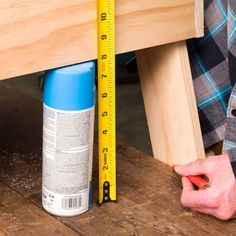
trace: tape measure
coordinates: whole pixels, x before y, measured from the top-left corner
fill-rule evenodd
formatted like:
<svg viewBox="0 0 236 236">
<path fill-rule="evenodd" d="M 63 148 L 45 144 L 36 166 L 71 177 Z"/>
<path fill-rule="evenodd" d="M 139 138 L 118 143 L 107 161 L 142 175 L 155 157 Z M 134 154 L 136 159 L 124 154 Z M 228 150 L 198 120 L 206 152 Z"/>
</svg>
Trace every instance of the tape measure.
<svg viewBox="0 0 236 236">
<path fill-rule="evenodd" d="M 98 0 L 98 50 L 98 114 L 99 124 L 98 122 L 99 138 L 99 202 L 100 204 L 111 201 L 116 201 L 116 129 L 115 106 L 115 5 L 114 0 Z"/>
</svg>

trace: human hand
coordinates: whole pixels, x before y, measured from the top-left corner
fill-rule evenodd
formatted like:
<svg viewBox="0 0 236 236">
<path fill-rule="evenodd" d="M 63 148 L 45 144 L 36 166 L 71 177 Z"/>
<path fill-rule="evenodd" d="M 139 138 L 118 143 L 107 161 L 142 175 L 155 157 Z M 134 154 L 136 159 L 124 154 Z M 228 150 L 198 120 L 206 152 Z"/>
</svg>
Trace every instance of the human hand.
<svg viewBox="0 0 236 236">
<path fill-rule="evenodd" d="M 232 169 L 229 158 L 227 154 L 222 155 L 209 157 L 204 160 L 198 160 L 194 162 L 184 165 L 177 165 L 173 168 L 178 174 L 182 176 L 182 182 L 183 188 L 181 198 L 181 202 L 183 206 L 188 207 L 195 211 L 207 214 L 212 215 L 222 220 L 227 220 L 234 217 L 236 210 L 236 181 Z M 204 190 L 195 190 L 192 184 L 186 176 L 190 175 L 204 175 L 208 177 L 210 183 L 210 187 Z"/>
</svg>

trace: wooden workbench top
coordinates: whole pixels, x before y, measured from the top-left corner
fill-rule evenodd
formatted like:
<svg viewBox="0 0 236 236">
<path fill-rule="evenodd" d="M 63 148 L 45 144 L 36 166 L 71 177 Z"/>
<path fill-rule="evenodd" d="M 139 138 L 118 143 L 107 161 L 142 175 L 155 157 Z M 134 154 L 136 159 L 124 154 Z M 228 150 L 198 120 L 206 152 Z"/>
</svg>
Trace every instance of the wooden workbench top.
<svg viewBox="0 0 236 236">
<path fill-rule="evenodd" d="M 236 221 L 222 222 L 212 217 L 192 212 L 182 207 L 179 202 L 181 190 L 180 178 L 174 174 L 170 167 L 123 143 L 119 143 L 117 147 L 117 172 L 118 202 L 106 204 L 98 207 L 96 203 L 97 197 L 97 153 L 94 157 L 94 180 L 93 203 L 91 210 L 80 216 L 68 218 L 53 217 L 42 210 L 40 201 L 41 177 L 41 132 L 42 124 L 41 103 L 28 96 L 19 93 L 11 89 L 0 87 L 0 169 L 0 235 L 71 235 L 236 235 Z M 95 154 L 97 148 L 95 144 Z"/>
</svg>

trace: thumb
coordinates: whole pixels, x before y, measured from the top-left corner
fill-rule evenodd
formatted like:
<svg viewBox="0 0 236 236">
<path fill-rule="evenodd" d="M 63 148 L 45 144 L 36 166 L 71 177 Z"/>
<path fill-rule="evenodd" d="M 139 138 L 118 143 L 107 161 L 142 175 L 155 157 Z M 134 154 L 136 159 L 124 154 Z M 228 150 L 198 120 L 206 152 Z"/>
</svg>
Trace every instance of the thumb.
<svg viewBox="0 0 236 236">
<path fill-rule="evenodd" d="M 176 165 L 174 168 L 175 172 L 180 175 L 182 176 L 195 175 L 202 175 L 207 174 L 207 169 L 204 160 L 197 160 L 197 161 L 189 163 L 185 165 Z"/>
</svg>

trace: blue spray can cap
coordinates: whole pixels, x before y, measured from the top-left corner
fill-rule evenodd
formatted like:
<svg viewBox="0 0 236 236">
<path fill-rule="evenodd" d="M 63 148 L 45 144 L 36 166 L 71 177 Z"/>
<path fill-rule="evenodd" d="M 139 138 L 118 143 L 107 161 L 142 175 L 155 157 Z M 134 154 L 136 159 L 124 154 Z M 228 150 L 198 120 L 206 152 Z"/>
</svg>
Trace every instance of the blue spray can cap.
<svg viewBox="0 0 236 236">
<path fill-rule="evenodd" d="M 93 61 L 85 63 L 69 66 L 59 68 L 50 70 L 45 73 L 44 90 L 44 95 L 43 100 L 44 104 L 50 107 L 61 110 L 66 110 L 70 111 L 81 110 L 89 108 L 95 105 L 95 65 Z"/>
</svg>

